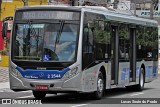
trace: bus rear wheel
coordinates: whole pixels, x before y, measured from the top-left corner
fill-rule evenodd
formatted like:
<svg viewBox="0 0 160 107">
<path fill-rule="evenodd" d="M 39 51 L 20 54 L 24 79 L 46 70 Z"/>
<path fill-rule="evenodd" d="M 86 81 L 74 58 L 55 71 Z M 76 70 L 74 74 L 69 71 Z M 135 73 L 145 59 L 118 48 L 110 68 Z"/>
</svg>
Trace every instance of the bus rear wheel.
<svg viewBox="0 0 160 107">
<path fill-rule="evenodd" d="M 105 89 L 104 85 L 105 87 L 104 82 L 104 80 L 102 72 L 99 72 L 97 80 L 97 89 L 93 94 L 93 98 L 97 100 L 101 99 L 102 98 L 104 93 L 104 87 Z"/>
<path fill-rule="evenodd" d="M 130 91 L 142 91 L 144 88 L 145 79 L 144 70 L 142 67 L 140 70 L 139 80 L 139 84 L 130 86 L 126 86 L 126 89 Z"/>
<path fill-rule="evenodd" d="M 139 80 L 139 84 L 134 86 L 135 90 L 138 91 L 142 91 L 144 88 L 144 84 L 145 80 L 144 76 L 145 78 L 144 73 L 144 69 L 142 67 L 140 70 Z"/>
<path fill-rule="evenodd" d="M 36 99 L 44 99 L 46 95 L 46 92 L 40 91 L 32 91 L 33 94 Z"/>
</svg>

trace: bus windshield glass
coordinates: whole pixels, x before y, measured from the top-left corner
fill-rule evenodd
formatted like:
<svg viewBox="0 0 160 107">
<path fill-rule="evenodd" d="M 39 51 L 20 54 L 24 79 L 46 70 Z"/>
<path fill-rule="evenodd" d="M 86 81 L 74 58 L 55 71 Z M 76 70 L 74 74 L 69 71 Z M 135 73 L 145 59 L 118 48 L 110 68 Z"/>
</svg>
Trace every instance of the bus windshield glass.
<svg viewBox="0 0 160 107">
<path fill-rule="evenodd" d="M 25 18 L 22 14 L 21 16 L 21 20 L 17 18 L 18 19 L 15 23 L 15 30 L 13 34 L 13 41 L 12 46 L 13 44 L 12 55 L 13 53 L 12 58 L 15 60 L 43 61 L 53 61 L 64 62 L 75 61 L 76 57 L 77 48 L 78 42 L 79 24 L 79 20 L 70 20 L 64 18 L 64 19 L 60 18 L 58 19 L 57 20 L 55 16 L 47 16 L 46 20 L 44 16 L 40 16 L 39 19 L 35 16 L 35 18 L 32 12 L 32 18 L 29 13 L 25 13 L 26 17 Z M 71 16 L 69 16 L 65 18 L 69 18 Z M 54 19 L 49 19 L 50 17 Z M 44 19 L 41 18 L 44 17 Z M 73 11 L 72 14 L 73 16 Z"/>
</svg>

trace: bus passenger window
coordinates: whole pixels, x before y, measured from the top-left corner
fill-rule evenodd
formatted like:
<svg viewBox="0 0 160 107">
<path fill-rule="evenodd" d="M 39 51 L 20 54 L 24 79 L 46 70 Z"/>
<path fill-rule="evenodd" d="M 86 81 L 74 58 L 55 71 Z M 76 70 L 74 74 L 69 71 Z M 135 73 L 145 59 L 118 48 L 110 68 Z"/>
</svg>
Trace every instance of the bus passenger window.
<svg viewBox="0 0 160 107">
<path fill-rule="evenodd" d="M 128 60 L 129 59 L 129 55 L 130 51 L 129 53 L 130 49 L 129 34 L 129 28 L 127 24 L 120 24 L 119 27 L 119 56 L 121 60 Z"/>
<path fill-rule="evenodd" d="M 84 48 L 84 52 L 88 53 L 92 53 L 93 51 L 93 33 L 91 29 L 89 28 L 84 28 L 84 41 L 85 47 Z"/>
</svg>

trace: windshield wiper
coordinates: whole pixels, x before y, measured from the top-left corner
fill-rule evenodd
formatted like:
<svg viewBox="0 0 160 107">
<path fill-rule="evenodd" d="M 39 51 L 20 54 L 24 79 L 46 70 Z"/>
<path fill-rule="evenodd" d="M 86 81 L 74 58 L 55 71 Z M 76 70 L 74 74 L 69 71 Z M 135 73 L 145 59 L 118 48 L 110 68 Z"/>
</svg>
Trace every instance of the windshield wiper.
<svg viewBox="0 0 160 107">
<path fill-rule="evenodd" d="M 33 29 L 32 24 L 30 20 L 30 18 L 27 23 L 29 25 L 29 29 L 31 29 L 31 35 L 32 33 L 35 38 L 36 36 L 36 32 L 34 28 Z"/>
<path fill-rule="evenodd" d="M 55 47 L 54 52 L 56 52 L 56 44 L 59 43 L 60 38 L 63 30 L 65 20 L 60 20 L 60 23 L 59 30 L 56 36 Z"/>
<path fill-rule="evenodd" d="M 36 34 L 36 31 L 31 22 L 30 19 L 29 19 L 27 23 L 29 25 L 29 29 L 31 29 L 27 32 L 30 32 L 33 36 L 34 37 L 36 38 L 37 46 L 36 45 L 37 57 L 38 55 L 38 44 L 39 38 L 40 36 Z M 29 34 L 28 36 L 30 36 Z"/>
</svg>

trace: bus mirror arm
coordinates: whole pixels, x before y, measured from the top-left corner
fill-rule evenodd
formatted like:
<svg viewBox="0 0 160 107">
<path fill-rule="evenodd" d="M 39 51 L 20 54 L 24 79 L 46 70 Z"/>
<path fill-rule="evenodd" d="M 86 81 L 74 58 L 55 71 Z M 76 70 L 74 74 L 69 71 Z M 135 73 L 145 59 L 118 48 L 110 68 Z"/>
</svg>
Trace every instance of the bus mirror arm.
<svg viewBox="0 0 160 107">
<path fill-rule="evenodd" d="M 8 25 L 9 24 L 5 23 L 4 22 L 2 30 L 1 33 L 2 31 L 2 35 L 3 39 L 5 37 L 7 37 L 7 29 Z"/>
</svg>

